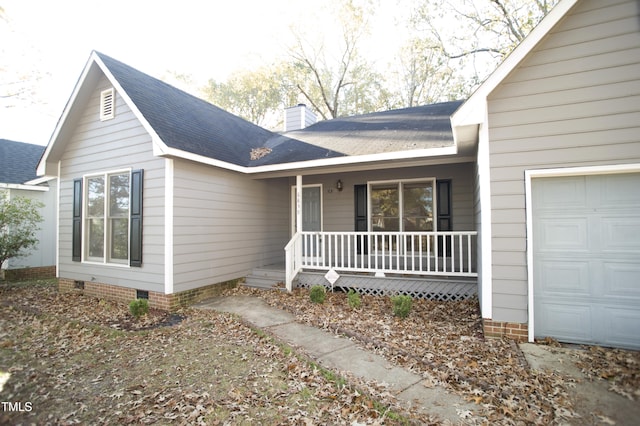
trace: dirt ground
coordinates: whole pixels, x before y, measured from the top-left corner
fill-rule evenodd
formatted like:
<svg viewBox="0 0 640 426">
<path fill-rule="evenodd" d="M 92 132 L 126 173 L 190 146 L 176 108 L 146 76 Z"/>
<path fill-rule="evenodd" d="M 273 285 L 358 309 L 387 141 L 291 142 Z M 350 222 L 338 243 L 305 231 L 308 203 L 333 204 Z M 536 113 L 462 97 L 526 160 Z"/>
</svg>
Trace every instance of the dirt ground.
<svg viewBox="0 0 640 426">
<path fill-rule="evenodd" d="M 535 344 L 518 345 L 508 339 L 483 339 L 477 301 L 448 302 L 414 301 L 409 317 L 401 320 L 393 316 L 390 298 L 364 296 L 361 309 L 350 309 L 345 293 L 330 294 L 323 305 L 309 303 L 307 290 L 296 290 L 291 294 L 274 291 L 266 292 L 240 288 L 234 292 L 255 294 L 266 299 L 270 304 L 294 313 L 299 321 L 348 335 L 397 364 L 422 373 L 429 381 L 453 391 L 476 403 L 478 408 L 463 421 L 468 424 L 484 423 L 497 424 L 578 424 L 582 425 L 611 424 L 638 424 L 640 405 L 640 352 L 591 346 L 563 346 L 551 339 Z"/>
<path fill-rule="evenodd" d="M 0 401 L 7 402 L 0 411 L 0 424 L 254 424 L 440 424 L 436 417 L 403 410 L 382 385 L 361 382 L 319 368 L 316 364 L 231 315 L 187 309 L 172 317 L 157 311 L 140 321 L 133 321 L 126 306 L 72 294 L 58 295 L 51 281 L 8 286 L 0 285 Z M 509 340 L 484 340 L 476 302 L 432 302 L 415 300 L 408 318 L 394 317 L 389 297 L 362 297 L 360 308 L 350 308 L 345 293 L 330 294 L 322 305 L 310 303 L 308 291 L 283 292 L 234 289 L 230 294 L 252 294 L 265 299 L 268 303 L 294 313 L 298 321 L 349 336 L 363 346 L 386 357 L 390 362 L 423 374 L 425 386 L 443 386 L 473 402 L 478 409 L 461 415 L 460 424 L 632 424 L 637 418 L 640 376 L 640 355 L 636 352 L 587 347 L 565 354 L 563 348 L 555 345 L 520 347 Z M 583 386 L 596 388 L 592 398 Z"/>
</svg>

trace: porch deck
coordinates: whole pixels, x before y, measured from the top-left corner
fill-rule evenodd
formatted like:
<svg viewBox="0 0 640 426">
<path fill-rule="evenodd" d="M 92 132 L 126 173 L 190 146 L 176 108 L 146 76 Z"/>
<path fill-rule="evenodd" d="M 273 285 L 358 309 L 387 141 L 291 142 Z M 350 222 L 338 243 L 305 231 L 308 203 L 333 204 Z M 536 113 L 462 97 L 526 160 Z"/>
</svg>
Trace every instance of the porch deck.
<svg viewBox="0 0 640 426">
<path fill-rule="evenodd" d="M 297 287 L 309 288 L 315 285 L 322 285 L 335 290 L 346 291 L 350 289 L 362 295 L 387 296 L 401 294 L 405 294 L 415 298 L 421 298 L 440 301 L 448 301 L 468 299 L 477 296 L 477 280 L 472 278 L 425 277 L 409 276 L 389 276 L 379 277 L 369 274 L 340 274 L 340 278 L 331 286 L 324 276 L 325 272 L 309 271 L 301 271 L 296 279 Z"/>
<path fill-rule="evenodd" d="M 351 289 L 363 295 L 373 295 L 380 296 L 400 294 L 406 294 L 416 298 L 423 298 L 431 300 L 445 301 L 467 299 L 477 295 L 477 280 L 472 278 L 430 277 L 402 276 L 386 276 L 382 277 L 367 273 L 342 273 L 332 287 L 325 277 L 326 271 L 308 270 L 302 270 L 294 281 L 294 287 L 310 288 L 316 285 L 320 285 L 340 291 L 347 291 Z M 285 264 L 272 264 L 254 269 L 250 275 L 246 277 L 245 285 L 250 287 L 266 289 L 281 288 L 285 280 Z"/>
</svg>

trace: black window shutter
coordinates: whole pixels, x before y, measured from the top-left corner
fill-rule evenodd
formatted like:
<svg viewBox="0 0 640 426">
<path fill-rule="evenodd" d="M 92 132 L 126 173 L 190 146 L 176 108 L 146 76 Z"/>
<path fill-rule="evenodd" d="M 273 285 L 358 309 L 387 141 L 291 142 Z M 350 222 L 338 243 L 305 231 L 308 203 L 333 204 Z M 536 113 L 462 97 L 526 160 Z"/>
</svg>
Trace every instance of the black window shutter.
<svg viewBox="0 0 640 426">
<path fill-rule="evenodd" d="M 142 222 L 143 200 L 143 169 L 131 171 L 131 205 L 130 218 L 131 222 L 130 247 L 130 266 L 137 267 L 142 266 Z"/>
<path fill-rule="evenodd" d="M 452 231 L 452 216 L 451 193 L 452 186 L 451 179 L 437 180 L 437 205 L 438 227 L 438 231 Z"/>
<path fill-rule="evenodd" d="M 82 233 L 82 179 L 74 179 L 73 184 L 73 210 L 72 215 L 73 219 L 72 224 L 72 261 L 81 261 L 82 245 L 81 237 Z"/>
<path fill-rule="evenodd" d="M 364 232 L 368 231 L 367 212 L 367 185 L 359 184 L 361 185 L 354 185 L 355 215 L 355 232 Z M 362 240 L 359 236 L 357 239 L 357 254 L 368 253 L 367 246 L 367 239 L 364 239 L 364 247 L 362 247 Z"/>
<path fill-rule="evenodd" d="M 452 231 L 452 185 L 451 179 L 444 179 L 442 180 L 437 180 L 437 209 L 438 231 Z M 443 243 L 444 245 L 443 236 L 438 239 L 438 249 L 439 253 L 443 253 Z M 451 246 L 449 243 L 446 247 L 446 255 L 451 256 Z"/>
</svg>

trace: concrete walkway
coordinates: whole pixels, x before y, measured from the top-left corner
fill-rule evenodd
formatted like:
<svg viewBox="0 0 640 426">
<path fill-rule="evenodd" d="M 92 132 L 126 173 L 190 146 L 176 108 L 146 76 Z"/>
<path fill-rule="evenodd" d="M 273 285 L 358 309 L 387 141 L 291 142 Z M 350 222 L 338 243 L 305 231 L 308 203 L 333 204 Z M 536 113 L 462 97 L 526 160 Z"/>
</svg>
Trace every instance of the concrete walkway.
<svg viewBox="0 0 640 426">
<path fill-rule="evenodd" d="M 426 387 L 421 376 L 399 367 L 392 365 L 385 359 L 356 345 L 352 340 L 309 326 L 296 322 L 292 314 L 270 306 L 263 300 L 258 297 L 248 296 L 226 296 L 212 299 L 199 303 L 194 307 L 237 314 L 253 325 L 268 332 L 276 338 L 294 347 L 299 348 L 325 368 L 338 372 L 348 372 L 367 381 L 374 381 L 380 384 L 386 384 L 399 401 L 408 407 L 411 406 L 425 413 L 438 416 L 443 420 L 448 420 L 456 424 L 462 421 L 460 413 L 464 411 L 475 411 L 478 407 L 456 395 L 450 393 L 441 387 Z"/>
</svg>

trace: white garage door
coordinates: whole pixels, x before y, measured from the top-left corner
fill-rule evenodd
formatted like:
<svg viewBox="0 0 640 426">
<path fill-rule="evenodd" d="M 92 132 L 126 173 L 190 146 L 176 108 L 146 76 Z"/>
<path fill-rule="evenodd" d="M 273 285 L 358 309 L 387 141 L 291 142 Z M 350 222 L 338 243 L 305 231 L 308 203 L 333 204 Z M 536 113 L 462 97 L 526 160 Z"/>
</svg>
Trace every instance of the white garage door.
<svg viewBox="0 0 640 426">
<path fill-rule="evenodd" d="M 534 178 L 532 184 L 533 227 L 534 331 L 536 337 L 551 336 L 561 341 L 640 349 L 640 173 Z"/>
</svg>

